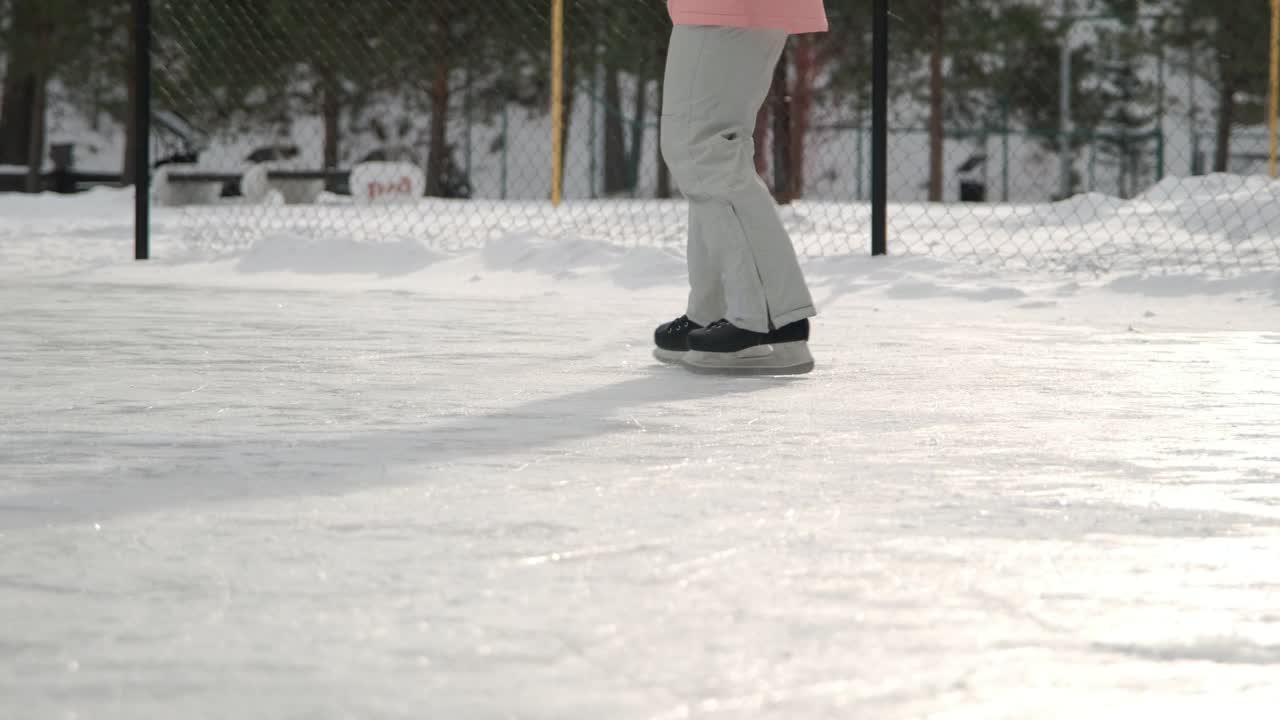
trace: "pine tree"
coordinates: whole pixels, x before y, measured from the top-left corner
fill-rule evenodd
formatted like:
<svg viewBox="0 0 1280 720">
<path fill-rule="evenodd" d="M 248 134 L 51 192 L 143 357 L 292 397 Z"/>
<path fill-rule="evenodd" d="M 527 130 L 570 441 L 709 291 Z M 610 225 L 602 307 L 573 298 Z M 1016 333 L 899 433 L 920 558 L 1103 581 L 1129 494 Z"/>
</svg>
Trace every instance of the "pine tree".
<svg viewBox="0 0 1280 720">
<path fill-rule="evenodd" d="M 1268 76 L 1269 4 L 1261 1 L 1165 0 L 1164 5 L 1181 18 L 1180 29 L 1170 34 L 1172 44 L 1194 51 L 1198 62 L 1193 65 L 1193 71 L 1202 69 L 1218 92 L 1216 131 L 1217 139 L 1213 167 L 1216 172 L 1229 172 L 1234 130 L 1239 124 L 1254 124 L 1262 121 Z"/>
<path fill-rule="evenodd" d="M 28 169 L 26 188 L 30 193 L 40 190 L 46 143 L 49 82 L 91 43 L 91 8 L 76 0 L 12 0 L 9 9 L 11 13 L 4 44 L 7 56 L 0 110 L 0 163 L 27 165 Z"/>
<path fill-rule="evenodd" d="M 1102 117 L 1102 132 L 1099 142 L 1103 154 L 1116 162 L 1119 168 L 1118 186 L 1121 197 L 1128 198 L 1136 195 L 1138 180 L 1148 167 L 1149 145 L 1145 142 L 1155 118 L 1153 103 L 1155 92 L 1150 83 L 1143 80 L 1139 73 L 1140 64 L 1147 55 L 1147 42 L 1141 29 L 1135 24 L 1115 32 L 1103 34 L 1111 49 L 1111 57 L 1103 67 L 1102 100 L 1106 109 Z"/>
<path fill-rule="evenodd" d="M 1029 7 L 990 0 L 909 0 L 900 10 L 903 24 L 893 40 L 899 58 L 892 82 L 909 87 L 908 95 L 918 107 L 927 108 L 925 122 L 929 135 L 929 200 L 935 202 L 943 199 L 944 158 L 947 128 L 988 124 L 999 113 L 999 97 L 991 80 L 1007 67 L 1000 49 L 1017 32 L 1027 30 L 1020 13 L 1035 12 Z M 1005 77 L 1007 82 L 1021 82 L 1025 78 Z M 1040 84 L 1043 80 L 1037 76 L 1033 82 Z M 1010 15 L 1016 22 L 1004 22 Z"/>
</svg>

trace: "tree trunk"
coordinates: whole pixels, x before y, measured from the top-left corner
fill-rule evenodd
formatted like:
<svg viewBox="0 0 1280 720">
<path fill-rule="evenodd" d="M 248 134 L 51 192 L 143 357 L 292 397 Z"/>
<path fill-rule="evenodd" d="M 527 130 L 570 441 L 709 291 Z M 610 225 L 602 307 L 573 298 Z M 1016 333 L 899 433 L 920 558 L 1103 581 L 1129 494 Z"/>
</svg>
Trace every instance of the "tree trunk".
<svg viewBox="0 0 1280 720">
<path fill-rule="evenodd" d="M 1222 85 L 1217 131 L 1217 145 L 1215 154 L 1214 171 L 1220 173 L 1224 173 L 1229 171 L 1231 151 L 1231 144 L 1236 112 L 1236 91 L 1235 78 L 1229 73 L 1223 73 L 1221 79 Z"/>
<path fill-rule="evenodd" d="M 624 131 L 622 120 L 620 72 L 615 62 L 610 60 L 605 63 L 604 93 L 604 180 L 603 187 L 605 196 L 610 197 L 622 192 L 626 186 L 626 153 Z"/>
<path fill-rule="evenodd" d="M 43 178 L 42 174 L 45 146 L 45 136 L 46 132 L 45 121 L 46 109 L 47 81 L 42 70 L 36 71 L 34 97 L 30 108 L 31 116 L 31 128 L 27 157 L 28 172 L 26 182 L 26 191 L 30 193 L 42 192 L 43 187 Z"/>
<path fill-rule="evenodd" d="M 791 168 L 789 173 L 790 185 L 790 198 L 794 200 L 802 198 L 805 192 L 806 160 L 805 146 L 813 103 L 813 92 L 818 62 L 813 35 L 801 35 L 796 40 L 792 54 L 795 76 L 792 84 L 790 110 L 790 152 Z"/>
<path fill-rule="evenodd" d="M 639 173 L 644 147 L 644 136 L 647 125 L 648 89 L 648 80 L 643 69 L 638 75 L 633 106 L 635 110 L 635 116 L 631 129 L 631 140 L 628 155 L 628 176 L 627 189 L 633 193 L 638 189 L 639 181 Z"/>
<path fill-rule="evenodd" d="M 138 90 L 136 79 L 137 64 L 136 59 L 137 38 L 135 18 L 131 9 L 129 23 L 126 65 L 127 69 L 126 87 L 127 93 L 127 105 L 125 109 L 125 133 L 124 154 L 122 160 L 122 184 L 126 186 L 135 185 L 138 177 L 135 165 L 136 157 L 136 131 L 138 120 L 136 116 L 136 99 Z"/>
<path fill-rule="evenodd" d="M 450 97 L 449 72 L 444 60 L 440 60 L 436 66 L 430 94 L 431 102 L 431 125 L 429 139 L 429 147 L 426 174 L 426 196 L 437 196 L 443 193 L 444 172 L 447 165 L 449 149 L 447 145 L 448 109 Z"/>
<path fill-rule="evenodd" d="M 655 194 L 658 199 L 668 199 L 672 197 L 672 186 L 670 172 L 663 156 L 661 138 L 662 127 L 661 119 L 665 94 L 665 75 L 664 68 L 669 51 L 669 43 L 664 40 L 659 43 L 655 53 L 655 59 L 658 69 L 656 76 L 657 88 L 657 95 L 659 106 L 656 113 L 659 118 L 659 133 L 658 140 L 655 144 L 655 154 L 657 173 L 657 188 Z"/>
<path fill-rule="evenodd" d="M 43 171 L 46 140 L 46 121 L 47 89 L 49 77 L 48 60 L 54 27 L 50 20 L 36 23 L 36 54 L 33 65 L 34 89 L 30 110 L 31 116 L 30 124 L 31 128 L 27 158 L 28 171 L 26 185 L 27 193 L 37 193 L 43 190 Z"/>
<path fill-rule="evenodd" d="M 771 92 L 773 99 L 773 151 L 774 193 L 776 201 L 780 204 L 787 204 L 791 202 L 791 181 L 788 175 L 791 168 L 790 149 L 790 100 L 788 92 L 788 55 L 785 49 L 775 69 Z"/>
<path fill-rule="evenodd" d="M 672 186 L 670 172 L 661 151 L 661 142 L 655 144 L 655 159 L 657 170 L 657 182 L 655 196 L 658 199 L 670 199 L 672 196 Z"/>
<path fill-rule="evenodd" d="M 449 77 L 451 65 L 451 29 L 450 20 L 452 13 L 451 2 L 439 2 L 435 19 L 436 31 L 433 50 L 435 60 L 433 76 L 429 91 L 430 105 L 430 129 L 426 176 L 426 196 L 440 196 L 444 194 L 444 175 L 449 162 L 448 131 L 448 110 L 451 92 Z"/>
<path fill-rule="evenodd" d="M 3 85 L 3 96 L 0 107 L 0 164 L 15 165 L 25 165 L 28 157 L 31 140 L 31 109 L 34 102 L 35 84 L 34 76 L 16 71 L 11 60 L 10 71 L 6 74 Z"/>
<path fill-rule="evenodd" d="M 945 149 L 943 97 L 944 93 L 943 60 L 945 49 L 944 25 L 945 0 L 931 0 L 929 11 L 929 37 L 933 43 L 930 59 L 930 116 L 929 129 L 930 151 L 929 194 L 928 198 L 930 202 L 939 202 L 943 201 L 944 155 Z"/>
<path fill-rule="evenodd" d="M 657 182 L 655 196 L 659 199 L 670 199 L 672 195 L 672 189 L 670 172 L 662 153 L 661 132 L 661 106 L 658 111 L 659 119 L 659 138 L 655 145 L 655 162 L 657 170 Z M 664 94 L 664 74 L 660 72 L 657 80 L 658 86 L 657 90 L 660 104 Z"/>
<path fill-rule="evenodd" d="M 10 28 L 7 43 L 10 49 L 6 59 L 2 95 L 0 99 L 0 164 L 26 165 L 32 140 L 32 107 L 35 100 L 36 81 L 33 70 L 36 63 L 23 39 L 37 33 L 36 3 L 30 0 L 19 0 L 10 6 Z"/>
<path fill-rule="evenodd" d="M 762 179 L 767 179 L 768 173 L 768 160 L 767 147 L 770 118 L 769 102 L 762 104 L 757 114 L 755 129 L 753 134 L 755 167 L 758 174 Z"/>
<path fill-rule="evenodd" d="M 326 69 L 321 72 L 322 82 L 321 112 L 323 120 L 324 132 L 323 164 L 326 171 L 335 171 L 340 165 L 340 121 L 341 105 L 337 78 L 331 70 Z M 327 189 L 332 192 L 336 183 L 330 176 L 324 181 Z"/>
<path fill-rule="evenodd" d="M 1125 175 L 1126 181 L 1122 198 L 1127 200 L 1136 197 L 1142 157 L 1141 146 L 1135 139 L 1126 136 L 1125 144 L 1126 148 L 1125 159 Z"/>
</svg>

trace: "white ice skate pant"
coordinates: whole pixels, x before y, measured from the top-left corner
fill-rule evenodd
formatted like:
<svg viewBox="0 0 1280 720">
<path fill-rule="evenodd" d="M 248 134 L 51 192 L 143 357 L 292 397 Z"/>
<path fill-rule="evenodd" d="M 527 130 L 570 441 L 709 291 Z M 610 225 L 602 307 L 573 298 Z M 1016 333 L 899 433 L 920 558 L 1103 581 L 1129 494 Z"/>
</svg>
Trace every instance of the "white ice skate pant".
<svg viewBox="0 0 1280 720">
<path fill-rule="evenodd" d="M 779 217 L 774 200 L 755 170 L 753 134 L 757 113 L 768 93 L 774 69 L 789 36 L 781 30 L 701 26 L 676 26 L 672 34 L 666 70 L 661 125 L 662 153 L 682 194 L 689 200 L 688 266 L 691 289 L 687 313 L 692 320 L 704 326 L 723 318 L 744 329 L 759 332 L 817 315 L 791 240 Z"/>
</svg>

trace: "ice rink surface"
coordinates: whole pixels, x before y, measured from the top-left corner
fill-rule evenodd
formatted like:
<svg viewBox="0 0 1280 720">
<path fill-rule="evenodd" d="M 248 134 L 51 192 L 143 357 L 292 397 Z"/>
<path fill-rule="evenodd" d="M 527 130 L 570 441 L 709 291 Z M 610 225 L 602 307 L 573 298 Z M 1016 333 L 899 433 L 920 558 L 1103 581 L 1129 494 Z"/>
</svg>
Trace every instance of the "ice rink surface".
<svg viewBox="0 0 1280 720">
<path fill-rule="evenodd" d="M 562 242 L 517 238 L 451 257 L 273 241 L 233 258 L 128 263 L 128 234 L 87 223 L 32 245 L 13 230 L 0 245 L 0 718 L 554 718 L 664 720 L 683 718 L 1273 718 L 1280 703 L 1280 272 L 1227 280 L 1112 278 L 1090 283 L 980 271 L 923 259 L 830 259 L 806 263 L 822 311 L 811 342 L 819 369 L 805 378 L 707 379 L 650 359 L 651 326 L 681 312 L 680 261 L 657 252 L 564 254 Z"/>
</svg>

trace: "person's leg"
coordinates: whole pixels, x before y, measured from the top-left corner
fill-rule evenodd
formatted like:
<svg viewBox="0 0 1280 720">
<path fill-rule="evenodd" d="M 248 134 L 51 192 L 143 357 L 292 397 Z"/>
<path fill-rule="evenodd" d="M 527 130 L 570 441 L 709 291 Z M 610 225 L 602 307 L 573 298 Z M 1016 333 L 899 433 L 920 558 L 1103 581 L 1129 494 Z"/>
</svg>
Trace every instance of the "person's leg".
<svg viewBox="0 0 1280 720">
<path fill-rule="evenodd" d="M 774 68 L 788 37 L 783 31 L 719 27 L 684 27 L 674 34 L 668 68 L 669 88 L 663 110 L 663 149 L 676 182 L 691 204 L 691 229 L 697 226 L 709 263 L 695 279 L 691 262 L 691 281 L 696 289 L 710 287 L 714 274 L 722 284 L 726 318 L 738 328 L 762 333 L 817 314 L 790 239 L 779 218 L 773 198 L 755 170 L 753 135 L 756 115 L 769 90 Z"/>
<path fill-rule="evenodd" d="M 689 210 L 689 234 L 687 252 L 687 262 L 690 281 L 690 291 L 687 313 L 690 319 L 704 327 L 725 318 L 728 313 L 725 290 L 718 262 L 707 243 L 706 216 L 704 209 L 692 203 Z"/>
<path fill-rule="evenodd" d="M 696 68 L 705 49 L 706 35 L 695 28 L 676 25 L 671 36 L 665 73 L 661 125 L 661 147 L 665 161 L 678 180 L 689 160 L 685 154 L 688 146 L 690 103 L 693 97 Z M 690 201 L 688 215 L 687 265 L 690 290 L 687 308 L 688 318 L 702 327 L 724 318 L 727 312 L 724 289 L 719 264 L 707 244 L 705 205 Z"/>
</svg>

